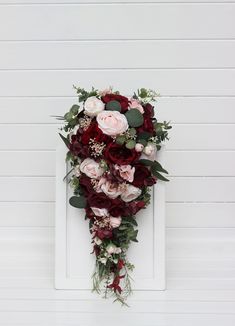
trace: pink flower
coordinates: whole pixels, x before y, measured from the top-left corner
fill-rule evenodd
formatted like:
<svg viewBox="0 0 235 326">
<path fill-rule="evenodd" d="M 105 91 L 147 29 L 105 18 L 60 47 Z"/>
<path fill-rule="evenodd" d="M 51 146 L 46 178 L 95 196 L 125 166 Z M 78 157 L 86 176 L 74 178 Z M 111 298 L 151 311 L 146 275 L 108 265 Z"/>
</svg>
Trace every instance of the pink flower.
<svg viewBox="0 0 235 326">
<path fill-rule="evenodd" d="M 127 109 L 138 109 L 140 112 L 141 113 L 143 114 L 144 112 L 144 110 L 139 100 L 132 98 L 129 100 L 129 108 Z"/>
<path fill-rule="evenodd" d="M 141 189 L 140 189 L 129 184 L 127 184 L 124 191 L 121 195 L 121 199 L 126 202 L 129 202 L 135 199 L 140 196 L 141 192 Z"/>
<path fill-rule="evenodd" d="M 144 148 L 144 147 L 141 143 L 137 143 L 135 146 L 135 150 L 138 152 L 142 152 Z"/>
<path fill-rule="evenodd" d="M 105 107 L 105 104 L 99 99 L 95 96 L 90 96 L 92 97 L 88 97 L 84 104 L 85 114 L 91 117 L 97 116 L 97 114 L 103 111 Z"/>
<path fill-rule="evenodd" d="M 114 199 L 118 197 L 121 193 L 121 191 L 118 185 L 118 184 L 113 183 L 109 181 L 107 181 L 103 183 L 102 184 L 100 187 L 101 189 L 109 198 Z"/>
<path fill-rule="evenodd" d="M 133 167 L 130 165 L 122 165 L 120 166 L 116 164 L 114 166 L 116 170 L 118 170 L 121 177 L 122 178 L 125 180 L 130 181 L 128 182 L 133 182 L 134 178 L 135 167 Z"/>
<path fill-rule="evenodd" d="M 95 215 L 95 216 L 102 217 L 107 217 L 109 215 L 107 209 L 105 208 L 101 208 L 91 207 L 92 210 Z"/>
<path fill-rule="evenodd" d="M 102 176 L 103 172 L 104 174 L 104 170 L 98 163 L 92 159 L 88 158 L 86 158 L 80 165 L 80 171 L 85 174 L 90 178 L 97 179 Z"/>
<path fill-rule="evenodd" d="M 122 218 L 120 217 L 110 217 L 109 223 L 112 228 L 118 228 L 120 225 L 122 221 Z"/>
<path fill-rule="evenodd" d="M 105 134 L 112 136 L 116 136 L 116 135 L 124 133 L 128 128 L 128 123 L 126 118 L 125 115 L 117 111 L 113 111 L 105 110 L 97 115 L 97 122 L 99 127 L 103 132 Z"/>
</svg>

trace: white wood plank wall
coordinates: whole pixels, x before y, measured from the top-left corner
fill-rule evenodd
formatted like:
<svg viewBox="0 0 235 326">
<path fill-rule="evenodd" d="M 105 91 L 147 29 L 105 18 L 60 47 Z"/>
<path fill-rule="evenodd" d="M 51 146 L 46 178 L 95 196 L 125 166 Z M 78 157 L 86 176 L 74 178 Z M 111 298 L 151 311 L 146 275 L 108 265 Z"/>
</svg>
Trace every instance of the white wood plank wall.
<svg viewBox="0 0 235 326">
<path fill-rule="evenodd" d="M 110 0 L 92 1 L 67 0 L 0 0 L 0 325 L 81 326 L 99 325 L 152 326 L 235 326 L 235 320 L 235 18 L 235 1 L 191 0 L 178 1 Z M 130 300 L 131 308 L 125 309 L 99 299 L 90 293 L 73 291 L 57 291 L 53 289 L 55 151 L 57 123 L 51 116 L 64 113 L 75 100 L 72 84 L 102 87 L 112 84 L 127 94 L 137 87 L 144 86 L 158 89 L 162 96 L 157 104 L 159 118 L 172 121 L 174 127 L 166 155 L 166 163 L 172 177 L 167 189 L 167 292 L 149 292 L 149 301 L 144 300 L 140 291 Z"/>
</svg>

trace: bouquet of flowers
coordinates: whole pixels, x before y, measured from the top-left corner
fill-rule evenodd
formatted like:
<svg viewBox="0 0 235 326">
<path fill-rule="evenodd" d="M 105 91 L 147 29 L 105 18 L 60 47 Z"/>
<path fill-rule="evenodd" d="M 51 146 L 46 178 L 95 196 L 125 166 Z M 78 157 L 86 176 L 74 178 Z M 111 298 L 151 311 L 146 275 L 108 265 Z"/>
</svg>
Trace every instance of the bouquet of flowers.
<svg viewBox="0 0 235 326">
<path fill-rule="evenodd" d="M 127 260 L 127 251 L 132 241 L 137 242 L 137 227 L 136 214 L 150 203 L 150 188 L 159 180 L 168 181 L 162 174 L 168 173 L 156 159 L 156 152 L 161 149 L 161 143 L 168 138 L 168 131 L 171 127 L 168 122 L 159 122 L 154 116 L 154 108 L 151 103 L 155 100 L 157 95 L 154 91 L 141 88 L 129 98 L 122 95 L 110 88 L 100 91 L 93 88 L 90 92 L 75 86 L 78 96 L 79 103 L 72 106 L 70 110 L 62 117 L 57 117 L 64 120 L 63 134 L 60 135 L 68 149 L 66 160 L 70 163 L 71 168 L 66 177 L 73 189 L 73 195 L 69 201 L 72 206 L 85 210 L 85 217 L 89 222 L 93 252 L 96 258 L 95 269 L 93 276 L 93 288 L 99 293 L 104 291 L 105 297 L 112 296 L 117 300 L 123 303 L 131 292 L 131 283 L 130 272 L 135 267 Z"/>
</svg>

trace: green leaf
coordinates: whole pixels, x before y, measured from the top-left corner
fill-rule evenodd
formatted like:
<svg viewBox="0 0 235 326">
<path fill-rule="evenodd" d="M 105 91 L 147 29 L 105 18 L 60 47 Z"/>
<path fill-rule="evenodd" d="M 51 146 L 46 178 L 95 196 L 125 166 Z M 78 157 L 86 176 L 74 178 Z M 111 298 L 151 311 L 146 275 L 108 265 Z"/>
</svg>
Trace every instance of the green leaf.
<svg viewBox="0 0 235 326">
<path fill-rule="evenodd" d="M 155 161 L 153 162 L 154 166 L 154 169 L 155 167 L 156 171 L 162 172 L 168 174 L 168 171 L 163 168 L 159 162 Z"/>
<path fill-rule="evenodd" d="M 111 100 L 113 101 L 109 101 L 106 105 L 106 110 L 117 111 L 121 112 L 121 106 L 119 102 L 115 100 Z"/>
<path fill-rule="evenodd" d="M 170 181 L 168 179 L 163 176 L 157 171 L 156 170 L 154 167 L 155 166 L 151 167 L 151 171 L 154 176 L 158 178 L 157 179 L 164 181 Z"/>
<path fill-rule="evenodd" d="M 134 128 L 130 128 L 128 131 L 128 132 L 131 136 L 135 136 L 136 134 L 136 129 Z"/>
<path fill-rule="evenodd" d="M 145 147 L 147 145 L 147 141 L 144 139 L 138 139 L 138 141 L 137 142 L 141 144 Z"/>
<path fill-rule="evenodd" d="M 126 147 L 126 148 L 131 149 L 133 149 L 135 147 L 136 143 L 134 140 L 129 140 L 128 142 L 127 140 Z"/>
<path fill-rule="evenodd" d="M 128 123 L 130 127 L 138 127 L 142 125 L 144 121 L 143 115 L 140 113 L 138 109 L 131 109 L 125 113 L 125 115 L 127 119 Z"/>
<path fill-rule="evenodd" d="M 126 140 L 124 135 L 120 135 L 116 137 L 116 143 L 120 145 L 123 145 L 125 141 Z"/>
<path fill-rule="evenodd" d="M 78 197 L 76 196 L 72 196 L 69 200 L 70 205 L 77 208 L 85 208 L 87 204 L 86 198 L 83 196 Z"/>
<path fill-rule="evenodd" d="M 73 115 L 77 115 L 80 107 L 76 104 L 71 107 L 70 111 Z"/>
<path fill-rule="evenodd" d="M 59 133 L 59 135 L 67 147 L 68 149 L 70 144 L 70 143 L 68 139 L 66 137 Z"/>
<path fill-rule="evenodd" d="M 154 162 L 150 160 L 146 159 L 140 159 L 139 162 L 144 165 L 147 166 L 154 166 Z"/>
<path fill-rule="evenodd" d="M 146 132 L 142 132 L 138 134 L 138 136 L 137 140 L 142 139 L 146 140 L 147 142 L 152 135 L 150 133 Z"/>
</svg>

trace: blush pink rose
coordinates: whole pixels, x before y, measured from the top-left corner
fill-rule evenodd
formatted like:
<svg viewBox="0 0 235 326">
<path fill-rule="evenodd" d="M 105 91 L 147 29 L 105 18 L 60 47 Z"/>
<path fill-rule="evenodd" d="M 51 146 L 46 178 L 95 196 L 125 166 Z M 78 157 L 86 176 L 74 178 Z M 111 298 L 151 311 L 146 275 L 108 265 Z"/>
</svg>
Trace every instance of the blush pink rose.
<svg viewBox="0 0 235 326">
<path fill-rule="evenodd" d="M 140 112 L 141 113 L 143 114 L 144 112 L 144 110 L 141 104 L 137 99 L 131 98 L 129 101 L 129 105 L 128 109 L 138 109 Z"/>
<path fill-rule="evenodd" d="M 108 135 L 111 136 L 115 136 L 124 133 L 128 128 L 128 123 L 126 118 L 125 115 L 117 111 L 113 111 L 105 110 L 97 115 L 97 122 L 99 127 L 103 132 L 103 133 Z"/>
<path fill-rule="evenodd" d="M 138 188 L 132 185 L 127 184 L 124 191 L 121 195 L 121 199 L 126 202 L 129 202 L 135 199 L 140 196 L 141 192 L 142 192 L 141 189 Z"/>
<path fill-rule="evenodd" d="M 103 183 L 100 187 L 101 189 L 109 198 L 114 199 L 118 197 L 121 193 L 121 191 L 118 185 L 109 181 L 107 181 Z"/>
<path fill-rule="evenodd" d="M 97 116 L 97 114 L 104 110 L 105 106 L 105 104 L 99 99 L 95 96 L 90 96 L 92 97 L 88 97 L 84 104 L 84 110 L 85 114 L 91 117 Z"/>
<path fill-rule="evenodd" d="M 104 170 L 97 162 L 90 158 L 86 158 L 80 165 L 80 171 L 88 176 L 89 178 L 96 179 L 100 178 L 103 174 L 104 172 Z"/>
<path fill-rule="evenodd" d="M 109 222 L 110 226 L 113 228 L 118 228 L 120 225 L 122 221 L 122 218 L 120 217 L 110 217 Z"/>
<path fill-rule="evenodd" d="M 92 210 L 95 215 L 99 217 L 107 217 L 109 215 L 107 210 L 108 209 L 104 208 L 91 207 Z"/>
<path fill-rule="evenodd" d="M 120 166 L 116 164 L 114 166 L 117 171 L 119 171 L 120 176 L 125 180 L 130 181 L 128 182 L 133 182 L 134 179 L 135 167 L 133 167 L 130 165 L 120 165 Z"/>
</svg>

